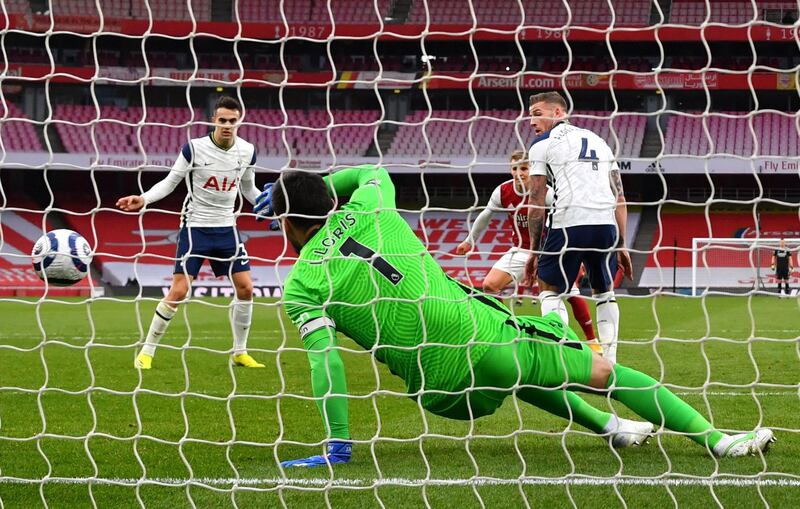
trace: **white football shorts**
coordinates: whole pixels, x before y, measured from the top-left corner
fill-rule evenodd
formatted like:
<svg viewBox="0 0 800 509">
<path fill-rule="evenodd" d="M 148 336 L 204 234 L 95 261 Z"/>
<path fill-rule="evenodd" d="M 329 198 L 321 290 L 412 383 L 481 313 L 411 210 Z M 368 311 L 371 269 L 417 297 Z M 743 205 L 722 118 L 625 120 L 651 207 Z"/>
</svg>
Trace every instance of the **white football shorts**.
<svg viewBox="0 0 800 509">
<path fill-rule="evenodd" d="M 510 275 L 515 282 L 521 282 L 524 276 L 525 266 L 530 255 L 528 251 L 515 247 L 512 247 L 494 264 L 493 269 L 500 270 Z"/>
</svg>

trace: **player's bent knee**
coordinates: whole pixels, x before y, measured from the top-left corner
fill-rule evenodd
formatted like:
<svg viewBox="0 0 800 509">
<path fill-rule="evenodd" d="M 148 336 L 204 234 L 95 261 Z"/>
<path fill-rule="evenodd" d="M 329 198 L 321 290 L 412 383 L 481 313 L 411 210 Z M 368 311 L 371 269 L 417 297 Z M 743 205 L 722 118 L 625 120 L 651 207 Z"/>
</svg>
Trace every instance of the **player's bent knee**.
<svg viewBox="0 0 800 509">
<path fill-rule="evenodd" d="M 183 301 L 186 299 L 188 292 L 188 288 L 177 288 L 173 287 L 170 290 L 164 300 L 172 307 L 175 308 Z"/>
<path fill-rule="evenodd" d="M 252 300 L 253 294 L 253 287 L 252 283 L 245 286 L 239 286 L 236 288 L 237 298 L 240 300 Z"/>
<path fill-rule="evenodd" d="M 175 277 L 164 300 L 169 303 L 172 307 L 176 307 L 180 302 L 185 300 L 189 291 L 189 281 L 184 277 Z"/>
<path fill-rule="evenodd" d="M 494 281 L 484 281 L 483 286 L 483 291 L 486 293 L 492 293 L 490 294 L 499 293 L 503 289 L 498 282 Z"/>
</svg>

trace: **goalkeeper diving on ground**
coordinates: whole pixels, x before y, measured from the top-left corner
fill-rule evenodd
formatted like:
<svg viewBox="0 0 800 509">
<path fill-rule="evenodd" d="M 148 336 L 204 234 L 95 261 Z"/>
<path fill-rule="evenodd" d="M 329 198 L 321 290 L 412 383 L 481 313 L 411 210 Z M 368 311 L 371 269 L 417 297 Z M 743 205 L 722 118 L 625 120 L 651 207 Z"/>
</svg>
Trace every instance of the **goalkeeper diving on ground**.
<svg viewBox="0 0 800 509">
<path fill-rule="evenodd" d="M 394 185 L 388 173 L 381 167 L 367 165 L 344 169 L 324 178 L 310 172 L 288 171 L 257 199 L 256 214 L 279 217 L 283 232 L 299 256 L 285 282 L 283 304 L 286 312 L 297 327 L 310 362 L 312 387 L 327 436 L 325 454 L 282 462 L 283 467 L 310 467 L 349 462 L 352 453 L 345 369 L 337 348 L 337 330 L 352 339 L 405 381 L 408 395 L 432 413 L 446 418 L 468 420 L 493 414 L 509 395 L 576 423 L 608 439 L 614 447 L 640 445 L 655 431 L 653 424 L 681 433 L 719 457 L 753 454 L 764 451 L 775 436 L 768 428 L 730 436 L 716 429 L 700 413 L 648 375 L 597 356 L 554 312 L 542 317 L 516 316 L 496 299 L 448 277 L 396 209 Z M 650 422 L 629 421 L 589 405 L 575 390 L 607 394 Z M 348 203 L 336 209 L 338 198 L 350 196 Z"/>
</svg>

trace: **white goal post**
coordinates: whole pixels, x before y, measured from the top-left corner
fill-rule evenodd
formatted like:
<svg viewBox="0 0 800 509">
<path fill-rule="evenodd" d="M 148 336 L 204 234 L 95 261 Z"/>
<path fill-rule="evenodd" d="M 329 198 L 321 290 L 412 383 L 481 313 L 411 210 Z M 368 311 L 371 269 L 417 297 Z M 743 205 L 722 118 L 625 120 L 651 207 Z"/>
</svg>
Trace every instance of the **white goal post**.
<svg viewBox="0 0 800 509">
<path fill-rule="evenodd" d="M 774 274 L 774 270 L 771 268 L 773 253 L 780 245 L 780 238 L 747 238 L 696 237 L 692 239 L 691 287 L 692 295 L 699 295 L 711 288 L 749 288 L 755 290 L 765 290 L 765 285 Z M 784 238 L 785 247 L 791 252 L 791 265 L 797 268 L 797 252 L 800 247 L 800 238 Z"/>
</svg>

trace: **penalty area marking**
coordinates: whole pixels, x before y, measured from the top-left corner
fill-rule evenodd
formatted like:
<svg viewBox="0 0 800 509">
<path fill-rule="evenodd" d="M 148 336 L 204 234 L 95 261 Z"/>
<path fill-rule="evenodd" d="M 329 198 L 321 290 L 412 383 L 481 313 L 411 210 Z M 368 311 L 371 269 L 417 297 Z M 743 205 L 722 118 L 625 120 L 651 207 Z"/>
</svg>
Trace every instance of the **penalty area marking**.
<svg viewBox="0 0 800 509">
<path fill-rule="evenodd" d="M 723 486 L 742 487 L 800 487 L 800 479 L 770 479 L 722 477 L 718 478 L 634 478 L 630 477 L 616 478 L 595 478 L 585 477 L 561 479 L 545 478 L 500 479 L 494 478 L 450 479 L 428 479 L 386 478 L 369 480 L 359 479 L 299 478 L 200 478 L 192 479 L 170 478 L 137 479 L 129 478 L 96 478 L 80 477 L 72 478 L 56 477 L 42 480 L 18 479 L 12 478 L 0 479 L 0 484 L 28 484 L 44 482 L 50 484 L 75 484 L 150 485 L 183 486 L 187 485 L 206 486 L 226 486 L 231 485 L 253 487 L 265 485 L 272 487 L 282 486 L 295 487 L 358 487 L 403 486 L 413 487 L 432 486 L 501 486 L 505 485 L 576 486 L 613 486 L 618 485 L 645 486 L 698 486 L 719 487 Z"/>
</svg>

